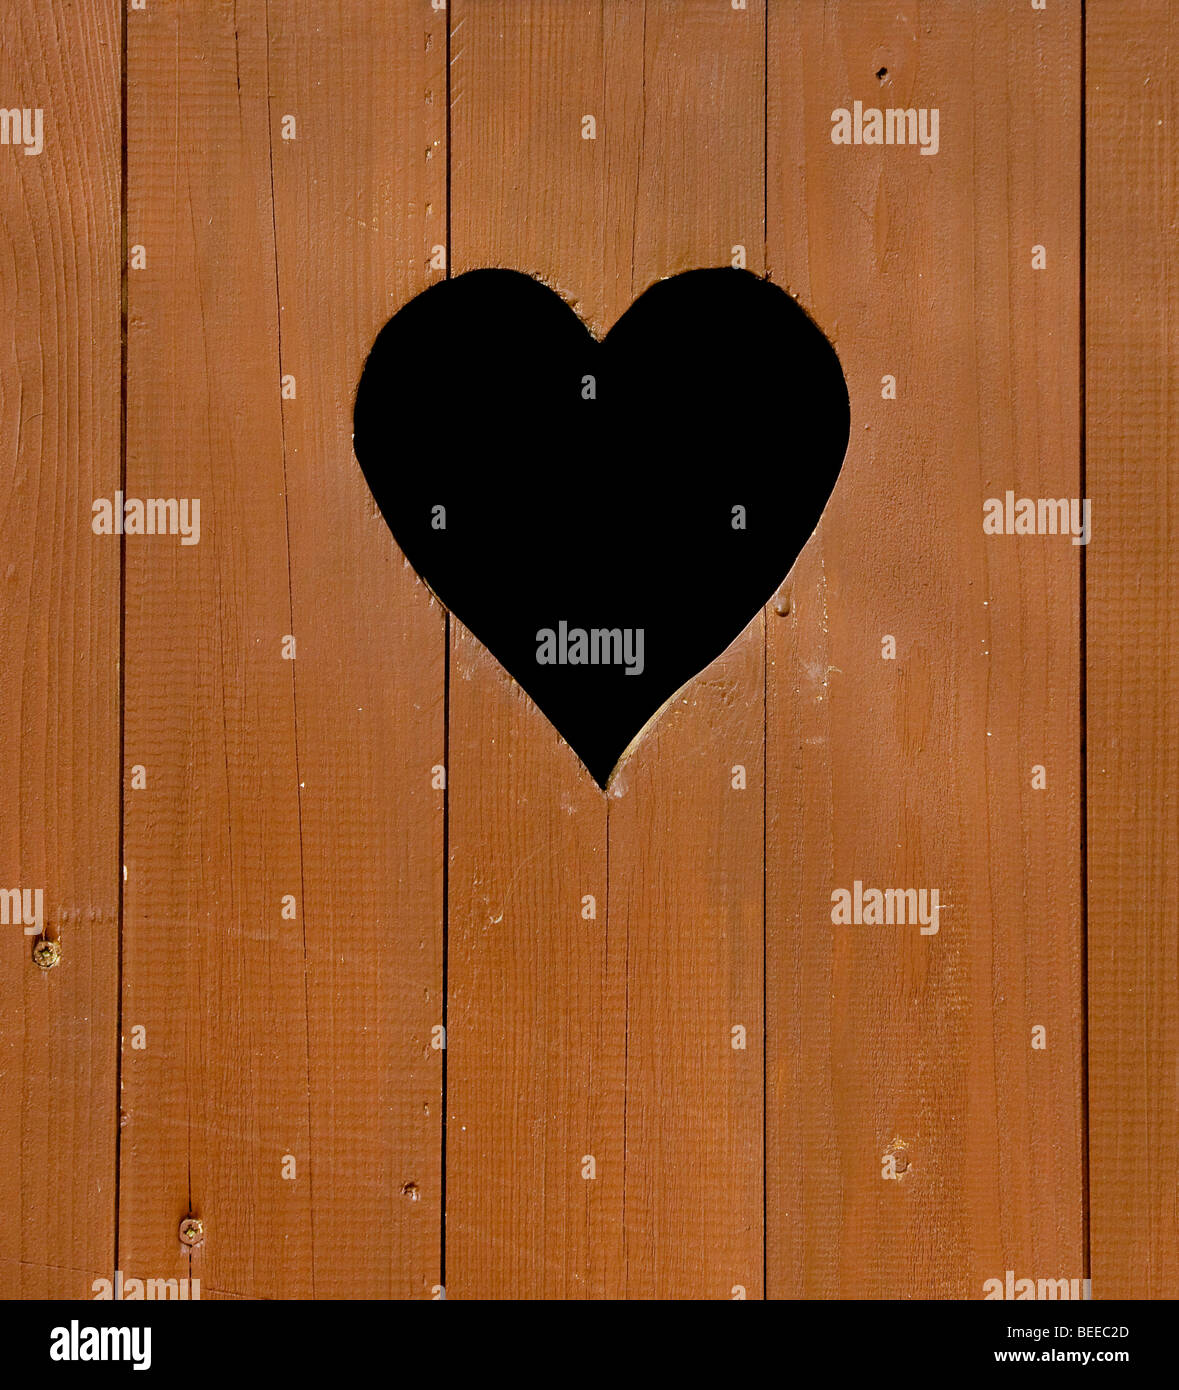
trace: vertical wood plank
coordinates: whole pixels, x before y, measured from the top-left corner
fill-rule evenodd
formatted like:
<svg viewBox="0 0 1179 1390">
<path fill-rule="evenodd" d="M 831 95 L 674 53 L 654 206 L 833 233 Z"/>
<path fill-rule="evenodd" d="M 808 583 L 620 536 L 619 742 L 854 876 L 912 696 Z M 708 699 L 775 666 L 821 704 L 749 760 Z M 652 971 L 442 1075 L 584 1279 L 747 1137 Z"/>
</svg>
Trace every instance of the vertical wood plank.
<svg viewBox="0 0 1179 1390">
<path fill-rule="evenodd" d="M 90 1297 L 92 1280 L 113 1270 L 117 1054 L 120 545 L 115 536 L 96 536 L 90 526 L 94 498 L 112 498 L 120 480 L 120 12 L 113 0 L 82 6 L 24 5 L 6 13 L 0 59 L 0 108 L 39 114 L 42 132 L 9 129 L 0 156 L 0 541 L 4 587 L 0 608 L 0 771 L 6 806 L 0 821 L 0 888 L 41 890 L 46 933 L 61 943 L 62 961 L 47 973 L 31 962 L 32 938 L 11 918 L 0 931 L 0 1281 L 9 1297 Z"/>
<path fill-rule="evenodd" d="M 1087 7 L 1086 350 L 1087 477 L 1095 524 L 1086 571 L 1088 787 L 1091 1254 L 1095 1298 L 1179 1298 L 1179 1010 L 1175 989 L 1179 960 L 1174 891 L 1179 855 L 1175 789 L 1179 782 L 1179 568 L 1175 537 L 1179 487 L 1173 450 L 1179 427 L 1175 366 L 1179 358 L 1179 272 L 1176 268 L 1179 7 L 1164 0 L 1135 0 L 1121 5 Z"/>
<path fill-rule="evenodd" d="M 627 1010 L 625 1259 L 628 1297 L 671 1299 L 762 1297 L 764 1261 L 764 1057 L 763 1024 L 765 629 L 760 614 L 723 654 L 674 698 L 631 751 L 609 788 L 610 919 L 627 930 Z M 631 293 L 636 296 L 661 277 L 699 266 L 729 265 L 739 245 L 755 274 L 764 270 L 765 11 L 757 2 L 742 10 L 695 0 L 691 4 L 649 3 L 644 8 L 641 48 L 638 116 L 623 137 L 639 155 L 633 173 Z M 745 768 L 745 789 L 733 788 L 737 765 Z M 745 1047 L 735 1047 L 734 1028 L 745 1029 Z"/>
<path fill-rule="evenodd" d="M 606 903 L 607 815 L 604 800 L 547 723 L 457 623 L 450 695 L 450 1011 L 447 1260 L 451 1296 L 729 1296 L 738 1283 L 756 1297 L 761 1287 L 762 628 L 759 622 L 693 686 L 667 722 L 637 747 L 611 795 L 608 906 L 595 925 L 579 919 L 582 894 Z M 763 175 L 764 13 L 706 5 L 545 4 L 504 12 L 472 4 L 452 10 L 452 270 L 499 264 L 541 276 L 601 335 L 654 279 L 696 266 L 729 264 L 735 243 L 748 245 L 751 269 L 761 263 Z M 748 765 L 750 791 L 730 791 L 732 763 Z M 749 1049 L 733 1051 L 730 1028 L 747 1026 Z M 596 117 L 597 139 L 581 139 L 582 116 Z M 581 1178 L 584 1156 L 594 1155 L 597 1177 Z M 660 1110 L 675 1093 L 675 1115 L 661 1123 Z M 719 1167 L 727 1197 L 716 1201 Z"/>
<path fill-rule="evenodd" d="M 446 1261 L 448 1298 L 618 1298 L 621 1287 L 624 942 L 605 912 L 607 890 L 602 795 L 570 750 L 480 644 L 456 621 L 451 660 L 449 985 Z M 581 919 L 583 895 L 592 893 L 601 907 L 596 922 Z M 595 1159 L 597 1177 L 588 1181 L 581 1175 L 586 1154 Z"/>
<path fill-rule="evenodd" d="M 618 1297 L 622 1290 L 623 1104 L 625 931 L 608 918 L 603 794 L 546 719 L 461 623 L 453 619 L 449 698 L 449 888 L 446 1267 L 448 1297 L 532 1298 Z M 609 237 L 597 239 L 606 218 L 601 142 L 581 141 L 581 116 L 604 111 L 601 64 L 602 16 L 590 3 L 545 1 L 511 9 L 466 3 L 451 4 L 451 271 L 498 265 L 541 276 L 599 325 L 615 308 L 605 289 Z M 582 920 L 581 901 L 589 893 L 602 905 L 596 921 Z M 597 1177 L 582 1178 L 584 1156 L 595 1158 Z"/>
<path fill-rule="evenodd" d="M 366 353 L 387 317 L 427 284 L 431 247 L 446 241 L 446 17 L 413 0 L 304 0 L 271 11 L 269 82 L 283 379 L 283 432 L 290 538 L 293 627 L 300 643 L 294 671 L 304 872 L 299 911 L 307 950 L 311 1205 L 315 1294 L 332 1298 L 431 1297 L 441 1278 L 441 1050 L 432 1046 L 432 1027 L 442 1022 L 443 791 L 432 788 L 432 768 L 444 761 L 445 620 L 442 611 L 405 563 L 372 501 L 351 448 L 353 398 Z M 405 425 L 406 466 L 430 467 L 425 448 L 438 422 L 426 419 Z"/>
<path fill-rule="evenodd" d="M 282 918 L 283 897 L 303 891 L 292 661 L 283 658 L 284 639 L 292 634 L 279 352 L 265 0 L 241 0 L 233 7 L 185 1 L 128 13 L 128 241 L 127 496 L 201 499 L 201 540 L 187 547 L 171 536 L 127 537 L 125 761 L 146 768 L 145 789 L 127 791 L 125 806 L 124 1043 L 120 1265 L 130 1277 L 194 1274 L 207 1292 L 276 1298 L 311 1294 L 310 1188 L 306 1163 L 295 1181 L 282 1179 L 284 1156 L 309 1154 L 308 989 L 302 928 Z M 189 1253 L 178 1240 L 178 1223 L 189 1210 L 205 1222 L 205 1241 Z M 146 1029 L 143 1051 L 129 1045 L 135 1027 Z"/>
<path fill-rule="evenodd" d="M 770 1296 L 982 1298 L 987 1278 L 1084 1276 L 1079 711 L 1079 549 L 1060 536 L 984 536 L 985 498 L 1080 496 L 1078 360 L 1080 24 L 1077 6 L 803 3 L 770 8 L 769 266 L 837 344 L 852 395 L 852 445 L 834 496 L 777 609 L 768 613 L 768 1278 Z M 867 107 L 940 108 L 940 152 L 833 144 L 832 112 L 858 99 Z M 832 925 L 831 891 L 865 886 L 939 889 L 944 908 L 937 936 L 910 926 Z M 1032 270 L 1033 245 L 1047 247 L 1047 269 Z M 1033 766 L 1047 768 L 1047 789 L 1032 790 Z M 884 375 L 896 376 L 897 400 L 882 398 Z M 1032 1050 L 1033 1027 L 1046 1028 L 1047 1050 Z M 896 661 L 882 659 L 884 636 L 896 637 Z"/>
</svg>

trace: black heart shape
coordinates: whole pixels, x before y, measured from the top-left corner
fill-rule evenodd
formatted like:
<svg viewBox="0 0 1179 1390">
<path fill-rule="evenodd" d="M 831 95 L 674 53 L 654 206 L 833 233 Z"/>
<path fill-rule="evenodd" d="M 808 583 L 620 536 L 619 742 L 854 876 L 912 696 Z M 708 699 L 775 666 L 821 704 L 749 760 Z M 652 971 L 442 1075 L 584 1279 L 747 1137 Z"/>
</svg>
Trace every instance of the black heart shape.
<svg viewBox="0 0 1179 1390">
<path fill-rule="evenodd" d="M 354 448 L 369 486 L 394 537 L 419 575 L 532 696 L 603 788 L 625 747 L 662 704 L 725 649 L 773 594 L 812 532 L 834 486 L 847 446 L 851 421 L 846 383 L 833 347 L 797 303 L 778 287 L 742 270 L 704 269 L 660 281 L 640 297 L 599 343 L 553 290 L 519 272 L 480 269 L 434 285 L 404 306 L 382 329 L 365 364 L 354 408 Z"/>
</svg>

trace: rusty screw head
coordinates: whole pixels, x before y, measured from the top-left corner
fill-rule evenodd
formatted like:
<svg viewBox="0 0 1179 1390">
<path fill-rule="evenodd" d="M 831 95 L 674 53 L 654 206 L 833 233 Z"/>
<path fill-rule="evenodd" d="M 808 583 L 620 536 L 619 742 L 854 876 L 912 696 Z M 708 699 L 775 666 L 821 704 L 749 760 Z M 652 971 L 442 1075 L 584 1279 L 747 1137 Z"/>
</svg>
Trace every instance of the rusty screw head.
<svg viewBox="0 0 1179 1390">
<path fill-rule="evenodd" d="M 61 956 L 61 947 L 58 941 L 47 938 L 40 938 L 33 948 L 32 957 L 35 964 L 44 971 L 52 969 L 59 963 Z"/>
<path fill-rule="evenodd" d="M 179 1238 L 184 1245 L 191 1247 L 198 1245 L 204 1238 L 204 1224 L 199 1218 L 192 1216 L 183 1218 L 179 1228 Z"/>
</svg>

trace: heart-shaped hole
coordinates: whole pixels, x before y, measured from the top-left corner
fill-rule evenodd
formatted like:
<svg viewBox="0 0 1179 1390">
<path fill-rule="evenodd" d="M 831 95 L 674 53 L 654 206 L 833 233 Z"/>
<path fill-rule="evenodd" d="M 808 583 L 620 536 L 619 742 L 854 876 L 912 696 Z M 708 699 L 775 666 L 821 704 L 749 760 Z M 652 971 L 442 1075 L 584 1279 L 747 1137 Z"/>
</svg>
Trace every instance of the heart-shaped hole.
<svg viewBox="0 0 1179 1390">
<path fill-rule="evenodd" d="M 531 276 L 504 270 L 477 270 L 438 283 L 407 303 L 382 329 L 364 366 L 354 410 L 354 452 L 396 542 L 433 593 L 480 639 L 543 710 L 603 788 L 626 746 L 661 705 L 724 650 L 774 594 L 811 534 L 836 482 L 849 439 L 850 417 L 846 383 L 833 347 L 796 302 L 780 288 L 745 271 L 707 268 L 660 281 L 640 297 L 599 343 L 558 295 Z"/>
</svg>

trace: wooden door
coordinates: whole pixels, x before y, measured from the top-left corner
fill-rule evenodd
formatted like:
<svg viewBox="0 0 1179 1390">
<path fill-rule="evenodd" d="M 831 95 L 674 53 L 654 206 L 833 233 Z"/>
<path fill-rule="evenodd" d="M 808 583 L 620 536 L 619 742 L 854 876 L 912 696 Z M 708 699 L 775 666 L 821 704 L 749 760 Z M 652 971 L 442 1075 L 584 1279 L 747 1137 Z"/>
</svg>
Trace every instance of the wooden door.
<svg viewBox="0 0 1179 1390">
<path fill-rule="evenodd" d="M 100 1277 L 200 1278 L 203 1298 L 983 1298 L 992 1279 L 1091 1279 L 1094 1297 L 1176 1297 L 1175 797 L 1174 327 L 1175 7 L 1166 0 L 979 0 L 313 0 L 61 5 L 31 0 L 5 28 L 0 156 L 4 552 L 1 889 L 10 918 L 41 889 L 44 920 L 0 926 L 0 1288 L 10 1297 L 85 1296 Z M 411 570 L 378 513 L 352 453 L 352 404 L 363 361 L 381 325 L 431 283 L 490 265 L 548 283 L 599 337 L 656 281 L 696 267 L 736 264 L 791 293 L 834 344 L 849 386 L 853 428 L 844 470 L 816 533 L 766 608 L 644 728 L 603 792 L 520 686 Z M 937 922 L 842 922 L 837 907 L 874 890 L 938 892 Z M 1019 502 L 1091 501 L 1091 536 L 1021 533 L 1005 524 Z M 101 528 L 101 510 L 154 500 L 188 518 L 187 535 Z M 448 412 L 416 422 L 424 471 L 446 453 Z M 781 467 L 793 426 L 733 443 Z M 864 139 L 876 111 L 902 114 L 883 144 Z"/>
</svg>

